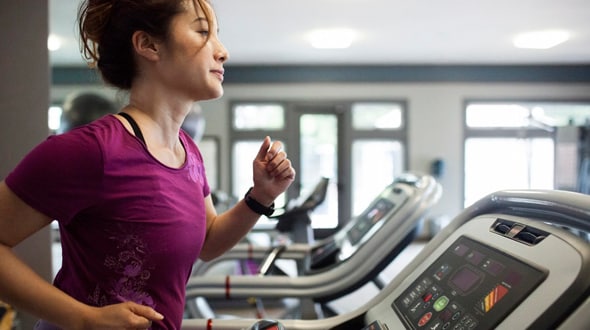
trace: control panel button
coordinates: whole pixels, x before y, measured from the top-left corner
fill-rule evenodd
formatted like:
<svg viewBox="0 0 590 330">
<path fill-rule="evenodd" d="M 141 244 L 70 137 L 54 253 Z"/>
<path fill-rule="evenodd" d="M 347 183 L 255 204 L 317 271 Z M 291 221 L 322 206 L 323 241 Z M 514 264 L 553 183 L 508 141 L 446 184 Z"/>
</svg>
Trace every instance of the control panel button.
<svg viewBox="0 0 590 330">
<path fill-rule="evenodd" d="M 433 309 L 438 312 L 442 311 L 448 304 L 449 303 L 449 299 L 448 297 L 443 295 L 436 300 L 433 305 Z"/>
</svg>

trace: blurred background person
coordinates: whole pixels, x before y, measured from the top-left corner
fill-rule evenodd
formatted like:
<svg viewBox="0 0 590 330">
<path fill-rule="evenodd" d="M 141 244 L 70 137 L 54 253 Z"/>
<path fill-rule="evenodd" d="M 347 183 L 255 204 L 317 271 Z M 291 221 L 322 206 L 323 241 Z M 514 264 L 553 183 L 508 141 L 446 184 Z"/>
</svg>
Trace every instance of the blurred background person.
<svg viewBox="0 0 590 330">
<path fill-rule="evenodd" d="M 63 110 L 60 121 L 60 126 L 56 133 L 63 133 L 80 126 L 87 124 L 108 114 L 115 114 L 118 108 L 113 101 L 99 94 L 92 92 L 84 92 L 70 95 L 65 101 L 63 105 Z"/>
</svg>

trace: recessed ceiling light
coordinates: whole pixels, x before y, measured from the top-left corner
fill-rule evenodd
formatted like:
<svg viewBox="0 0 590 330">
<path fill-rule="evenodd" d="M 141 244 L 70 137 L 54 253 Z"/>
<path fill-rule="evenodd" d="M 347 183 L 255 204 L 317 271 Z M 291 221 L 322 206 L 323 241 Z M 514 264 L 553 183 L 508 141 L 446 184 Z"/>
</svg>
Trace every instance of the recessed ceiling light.
<svg viewBox="0 0 590 330">
<path fill-rule="evenodd" d="M 350 47 L 356 35 L 355 31 L 351 29 L 317 29 L 319 30 L 312 31 L 309 35 L 309 40 L 314 48 L 323 49 L 341 49 Z"/>
<path fill-rule="evenodd" d="M 47 40 L 47 44 L 48 50 L 53 51 L 55 51 L 61 48 L 62 44 L 61 38 L 53 34 L 50 34 Z"/>
<path fill-rule="evenodd" d="M 524 33 L 518 35 L 514 37 L 513 42 L 514 46 L 518 48 L 535 49 L 548 49 L 556 46 L 568 40 L 570 35 L 567 31 L 561 30 L 545 30 L 543 31 L 536 31 Z"/>
</svg>

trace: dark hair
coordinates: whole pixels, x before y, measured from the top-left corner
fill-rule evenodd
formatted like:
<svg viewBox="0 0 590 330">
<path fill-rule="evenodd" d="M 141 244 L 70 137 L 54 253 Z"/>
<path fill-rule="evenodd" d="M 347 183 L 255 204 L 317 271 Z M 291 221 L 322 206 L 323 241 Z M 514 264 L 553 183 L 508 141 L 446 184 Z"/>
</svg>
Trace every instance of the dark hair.
<svg viewBox="0 0 590 330">
<path fill-rule="evenodd" d="M 169 32 L 170 23 L 174 16 L 185 10 L 184 2 L 191 0 L 84 0 L 78 11 L 78 24 L 80 35 L 81 52 L 91 66 L 96 66 L 105 82 L 121 89 L 128 90 L 137 74 L 137 68 L 134 56 L 132 41 L 132 35 L 137 31 L 143 31 L 160 40 L 166 40 Z M 205 9 L 205 0 L 192 0 L 195 7 Z M 208 10 L 203 10 L 210 24 L 211 18 Z"/>
</svg>

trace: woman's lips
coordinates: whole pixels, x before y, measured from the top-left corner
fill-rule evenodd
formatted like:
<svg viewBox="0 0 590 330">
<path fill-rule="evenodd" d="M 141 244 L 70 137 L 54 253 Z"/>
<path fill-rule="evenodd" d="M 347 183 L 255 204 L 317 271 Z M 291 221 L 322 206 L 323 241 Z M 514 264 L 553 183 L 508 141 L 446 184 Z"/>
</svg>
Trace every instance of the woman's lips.
<svg viewBox="0 0 590 330">
<path fill-rule="evenodd" d="M 220 81 L 223 81 L 224 79 L 224 70 L 212 70 L 211 72 L 217 76 Z"/>
</svg>

